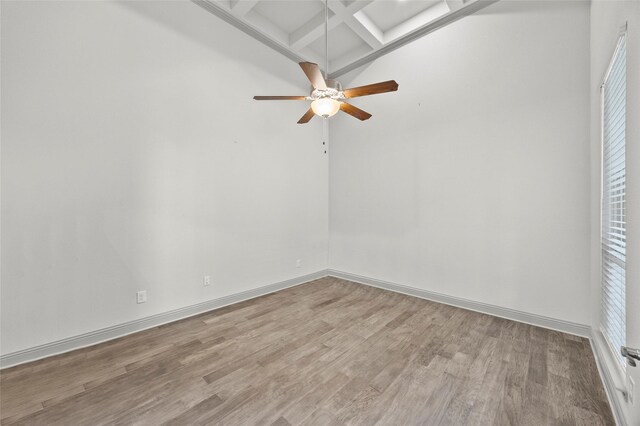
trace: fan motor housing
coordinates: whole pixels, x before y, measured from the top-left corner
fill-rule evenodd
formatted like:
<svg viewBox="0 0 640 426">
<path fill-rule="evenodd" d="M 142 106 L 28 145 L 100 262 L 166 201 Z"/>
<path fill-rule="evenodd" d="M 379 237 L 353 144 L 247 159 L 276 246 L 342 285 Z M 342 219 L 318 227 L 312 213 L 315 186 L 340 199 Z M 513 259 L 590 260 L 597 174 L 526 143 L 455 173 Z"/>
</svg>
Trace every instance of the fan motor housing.
<svg viewBox="0 0 640 426">
<path fill-rule="evenodd" d="M 342 90 L 342 86 L 339 81 L 329 79 L 325 81 L 328 90 L 311 89 L 310 99 L 315 100 L 315 99 L 326 98 L 340 99 L 344 97 Z"/>
</svg>

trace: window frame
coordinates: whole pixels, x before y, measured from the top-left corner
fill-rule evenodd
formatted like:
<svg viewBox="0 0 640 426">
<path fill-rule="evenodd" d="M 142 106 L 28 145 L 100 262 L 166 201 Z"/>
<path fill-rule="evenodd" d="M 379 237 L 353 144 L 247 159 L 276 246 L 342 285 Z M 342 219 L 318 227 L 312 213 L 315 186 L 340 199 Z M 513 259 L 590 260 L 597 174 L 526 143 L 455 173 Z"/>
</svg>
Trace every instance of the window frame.
<svg viewBox="0 0 640 426">
<path fill-rule="evenodd" d="M 605 217 L 605 178 L 605 139 L 605 88 L 624 42 L 625 52 L 625 67 L 626 65 L 626 56 L 627 28 L 626 23 L 621 29 L 616 41 L 615 49 L 609 63 L 600 87 L 600 146 L 601 150 L 600 173 L 600 238 L 599 242 L 600 262 L 600 288 L 601 300 L 600 307 L 601 311 L 599 328 L 607 345 L 618 362 L 616 364 L 624 374 L 626 370 L 626 364 L 625 359 L 620 353 L 620 348 L 616 348 L 604 326 L 605 304 L 604 298 L 605 286 L 604 268 L 605 258 L 604 239 Z M 626 342 L 626 306 L 622 306 L 623 320 L 624 323 L 622 332 L 623 342 L 623 346 Z M 625 191 L 625 195 L 624 199 L 625 207 L 625 221 L 624 219 L 625 231 L 627 222 L 626 215 L 626 158 L 624 159 Z M 623 285 L 626 294 L 626 248 L 624 264 L 625 275 Z M 624 149 L 626 153 L 626 130 L 625 131 Z M 624 125 L 626 129 L 626 104 L 625 107 L 625 120 Z M 623 76 L 626 80 L 626 68 Z M 626 86 L 625 88 L 625 104 L 626 102 Z"/>
</svg>

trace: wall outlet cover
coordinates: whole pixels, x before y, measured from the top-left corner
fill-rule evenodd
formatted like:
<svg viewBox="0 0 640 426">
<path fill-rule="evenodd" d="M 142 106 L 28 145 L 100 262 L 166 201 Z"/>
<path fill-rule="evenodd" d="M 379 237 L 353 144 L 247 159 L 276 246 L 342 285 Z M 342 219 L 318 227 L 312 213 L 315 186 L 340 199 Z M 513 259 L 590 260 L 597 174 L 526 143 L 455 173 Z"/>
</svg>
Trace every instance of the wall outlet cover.
<svg viewBox="0 0 640 426">
<path fill-rule="evenodd" d="M 139 291 L 136 293 L 137 297 L 137 304 L 146 303 L 147 299 L 147 294 L 145 290 L 141 291 Z"/>
<path fill-rule="evenodd" d="M 208 276 L 204 276 L 203 283 L 204 286 L 209 286 L 211 281 L 210 278 L 210 276 L 206 275 Z"/>
</svg>

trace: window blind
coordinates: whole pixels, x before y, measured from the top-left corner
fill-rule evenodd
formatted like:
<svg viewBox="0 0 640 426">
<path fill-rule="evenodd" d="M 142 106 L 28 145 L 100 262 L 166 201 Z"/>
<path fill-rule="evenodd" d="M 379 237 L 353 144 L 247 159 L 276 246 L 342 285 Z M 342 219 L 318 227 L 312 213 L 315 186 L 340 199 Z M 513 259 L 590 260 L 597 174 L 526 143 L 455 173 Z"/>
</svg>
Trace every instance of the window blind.
<svg viewBox="0 0 640 426">
<path fill-rule="evenodd" d="M 620 354 L 620 347 L 625 344 L 626 327 L 625 313 L 626 227 L 626 195 L 625 137 L 626 89 L 626 39 L 623 35 L 619 41 L 602 87 L 602 222 L 601 226 L 602 232 L 601 240 L 602 248 L 602 302 L 601 329 L 610 346 L 620 361 L 624 365 L 623 359 Z"/>
</svg>

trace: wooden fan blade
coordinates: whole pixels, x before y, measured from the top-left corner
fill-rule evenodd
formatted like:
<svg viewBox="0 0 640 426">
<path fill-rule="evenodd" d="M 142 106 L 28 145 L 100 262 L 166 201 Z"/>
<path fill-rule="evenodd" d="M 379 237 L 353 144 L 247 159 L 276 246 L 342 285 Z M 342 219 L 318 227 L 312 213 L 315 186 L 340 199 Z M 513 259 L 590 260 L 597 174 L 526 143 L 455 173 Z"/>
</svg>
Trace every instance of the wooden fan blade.
<svg viewBox="0 0 640 426">
<path fill-rule="evenodd" d="M 304 96 L 254 96 L 253 99 L 256 100 L 304 100 L 307 98 Z"/>
<path fill-rule="evenodd" d="M 320 90 L 326 90 L 327 88 L 325 80 L 317 64 L 308 62 L 301 62 L 299 64 L 314 88 Z"/>
<path fill-rule="evenodd" d="M 297 123 L 300 124 L 305 124 L 309 122 L 313 117 L 315 114 L 311 108 L 309 108 L 307 112 L 303 115 Z"/>
<path fill-rule="evenodd" d="M 346 98 L 351 98 L 371 95 L 395 91 L 398 89 L 398 84 L 393 79 L 388 81 L 382 82 L 358 87 L 354 88 L 350 88 L 343 91 Z"/>
<path fill-rule="evenodd" d="M 341 102 L 340 109 L 344 112 L 362 121 L 369 119 L 372 115 L 352 105 L 345 102 Z"/>
</svg>

